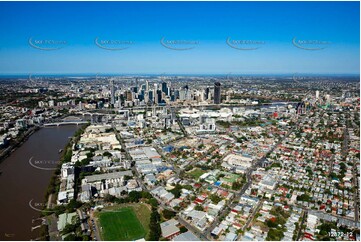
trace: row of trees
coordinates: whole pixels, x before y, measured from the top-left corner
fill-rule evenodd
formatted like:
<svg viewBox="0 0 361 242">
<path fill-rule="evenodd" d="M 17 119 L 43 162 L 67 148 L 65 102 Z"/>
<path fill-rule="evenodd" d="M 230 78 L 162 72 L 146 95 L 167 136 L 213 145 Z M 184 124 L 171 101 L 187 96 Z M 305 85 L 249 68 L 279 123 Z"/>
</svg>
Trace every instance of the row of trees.
<svg viewBox="0 0 361 242">
<path fill-rule="evenodd" d="M 66 212 L 69 213 L 75 212 L 77 208 L 79 208 L 84 204 L 80 202 L 74 199 L 73 199 L 66 205 L 60 205 L 56 206 L 51 209 L 45 209 L 43 212 L 44 215 L 48 215 L 52 213 L 54 213 L 57 215 L 59 215 Z"/>
<path fill-rule="evenodd" d="M 157 210 L 157 206 L 152 206 L 152 211 L 150 219 L 149 230 L 150 231 L 148 236 L 147 240 L 152 241 L 159 241 L 159 239 L 161 236 L 160 220 L 161 221 L 160 215 Z"/>
<path fill-rule="evenodd" d="M 104 200 L 105 202 L 118 203 L 118 204 L 125 203 L 137 203 L 142 199 L 148 199 L 148 204 L 152 198 L 153 199 L 154 199 L 150 193 L 145 191 L 137 192 L 139 191 L 132 191 L 127 195 L 129 196 L 125 196 L 127 193 L 125 190 L 123 195 L 126 197 L 118 198 L 109 194 L 105 195 Z"/>
</svg>

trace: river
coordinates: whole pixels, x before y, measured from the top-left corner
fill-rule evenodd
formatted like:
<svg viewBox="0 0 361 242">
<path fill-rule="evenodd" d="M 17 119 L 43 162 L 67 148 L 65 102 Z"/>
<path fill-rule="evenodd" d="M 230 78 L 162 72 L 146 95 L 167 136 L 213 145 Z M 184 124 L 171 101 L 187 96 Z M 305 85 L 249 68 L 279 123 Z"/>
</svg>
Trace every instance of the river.
<svg viewBox="0 0 361 242">
<path fill-rule="evenodd" d="M 36 238 L 36 229 L 32 233 L 31 228 L 40 223 L 34 224 L 32 220 L 39 217 L 40 212 L 30 207 L 29 202 L 35 208 L 40 207 L 44 202 L 44 196 L 55 167 L 59 160 L 60 156 L 59 149 L 63 149 L 75 132 L 81 126 L 71 125 L 67 126 L 51 127 L 42 128 L 29 137 L 29 139 L 17 149 L 8 157 L 0 163 L 0 198 L 0 240 L 28 240 Z"/>
</svg>

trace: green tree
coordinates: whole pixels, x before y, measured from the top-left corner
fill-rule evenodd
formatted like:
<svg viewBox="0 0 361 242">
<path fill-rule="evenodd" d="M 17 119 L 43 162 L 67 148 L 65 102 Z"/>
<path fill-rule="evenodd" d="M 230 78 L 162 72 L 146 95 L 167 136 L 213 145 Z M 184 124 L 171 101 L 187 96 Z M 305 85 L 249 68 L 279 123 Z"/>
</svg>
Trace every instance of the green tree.
<svg viewBox="0 0 361 242">
<path fill-rule="evenodd" d="M 150 230 L 149 235 L 147 240 L 154 241 L 159 241 L 159 239 L 161 236 L 160 220 L 160 216 L 156 208 L 153 207 L 150 219 L 149 230 Z"/>
<path fill-rule="evenodd" d="M 129 201 L 132 202 L 139 202 L 139 201 L 141 197 L 141 193 L 137 191 L 131 191 L 128 196 L 129 197 Z"/>
<path fill-rule="evenodd" d="M 201 205 L 198 204 L 193 208 L 198 211 L 203 211 L 203 207 Z"/>
<path fill-rule="evenodd" d="M 163 217 L 168 220 L 169 219 L 173 218 L 176 214 L 175 212 L 174 212 L 166 209 L 162 211 Z"/>
<path fill-rule="evenodd" d="M 219 196 L 215 194 L 211 194 L 209 197 L 211 201 L 215 204 L 217 204 L 222 200 Z"/>
<path fill-rule="evenodd" d="M 242 183 L 238 182 L 233 182 L 232 185 L 232 190 L 237 190 L 241 189 L 242 185 Z"/>
<path fill-rule="evenodd" d="M 110 157 L 113 155 L 109 152 L 107 151 L 103 153 L 103 156 Z"/>
</svg>

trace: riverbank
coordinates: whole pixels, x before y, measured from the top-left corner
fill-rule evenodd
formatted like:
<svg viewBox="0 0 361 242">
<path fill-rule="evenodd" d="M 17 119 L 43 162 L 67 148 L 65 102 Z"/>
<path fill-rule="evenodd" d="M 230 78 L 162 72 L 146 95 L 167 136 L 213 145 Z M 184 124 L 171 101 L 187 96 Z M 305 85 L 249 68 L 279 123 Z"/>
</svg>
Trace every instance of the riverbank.
<svg viewBox="0 0 361 242">
<path fill-rule="evenodd" d="M 27 141 L 30 136 L 40 129 L 40 127 L 36 126 L 34 126 L 28 130 L 18 138 L 16 139 L 14 144 L 12 144 L 8 147 L 3 150 L 0 154 L 0 163 L 4 160 L 9 156 L 26 141 Z"/>
<path fill-rule="evenodd" d="M 34 133 L 42 128 L 42 126 L 33 126 L 23 134 L 22 133 L 21 137 L 15 138 L 14 144 L 10 144 L 9 147 L 6 148 L 0 152 L 0 163 L 18 148 Z M 68 116 L 68 114 L 64 115 L 63 115 L 59 118 L 64 118 Z"/>
<path fill-rule="evenodd" d="M 49 225 L 54 222 L 54 217 L 51 215 L 55 213 L 60 213 L 64 212 L 66 208 L 65 206 L 61 206 L 57 210 L 57 194 L 59 191 L 60 184 L 61 182 L 60 177 L 62 164 L 66 163 L 71 161 L 73 147 L 79 140 L 81 136 L 85 130 L 91 123 L 88 123 L 79 128 L 75 133 L 70 140 L 65 146 L 62 153 L 56 168 L 51 177 L 47 189 L 45 193 L 45 201 L 46 207 L 41 214 L 41 218 L 45 218 L 45 223 L 41 228 L 40 237 L 36 239 L 45 240 L 49 240 L 50 236 Z M 51 235 L 54 236 L 54 230 Z M 74 200 L 76 200 L 76 196 L 74 196 Z"/>
<path fill-rule="evenodd" d="M 54 127 L 41 128 L 32 134 L 5 159 L 0 163 L 0 169 L 2 172 L 0 178 L 0 189 L 6 196 L 0 200 L 0 210 L 2 217 L 0 221 L 0 240 L 10 240 L 4 234 L 12 235 L 11 240 L 29 240 L 38 238 L 40 233 L 39 222 L 38 218 L 46 205 L 44 202 L 44 194 L 48 188 L 49 182 L 52 176 L 61 156 L 58 149 L 62 149 L 69 141 L 69 137 L 73 137 L 74 133 L 81 127 L 74 125 Z M 21 216 L 14 216 L 14 211 Z"/>
<path fill-rule="evenodd" d="M 76 132 L 70 140 L 66 145 L 63 150 L 55 171 L 54 172 L 52 176 L 46 193 L 45 192 L 45 197 L 47 204 L 54 204 L 54 200 L 56 201 L 56 193 L 58 192 L 60 183 L 59 176 L 61 172 L 61 168 L 63 163 L 66 163 L 71 161 L 72 153 L 72 146 L 78 142 L 80 138 L 81 135 L 84 131 L 89 125 L 89 123 L 84 125 L 79 129 Z M 47 207 L 47 209 L 51 209 L 53 207 Z M 49 197 L 52 198 L 49 203 Z"/>
<path fill-rule="evenodd" d="M 61 156 L 58 163 L 56 168 L 51 177 L 49 184 L 45 193 L 45 201 L 46 207 L 40 215 L 39 219 L 44 219 L 44 222 L 39 229 L 39 236 L 36 240 L 50 240 L 49 225 L 49 221 L 54 221 L 54 219 L 48 219 L 49 214 L 50 216 L 55 212 L 51 210 L 57 205 L 57 194 L 59 191 L 61 181 L 59 177 L 61 173 L 61 168 L 63 163 L 71 162 L 73 144 L 74 146 L 79 140 L 81 135 L 89 124 L 84 124 L 81 128 L 77 130 L 73 136 L 65 146 L 62 152 L 61 151 Z"/>
</svg>

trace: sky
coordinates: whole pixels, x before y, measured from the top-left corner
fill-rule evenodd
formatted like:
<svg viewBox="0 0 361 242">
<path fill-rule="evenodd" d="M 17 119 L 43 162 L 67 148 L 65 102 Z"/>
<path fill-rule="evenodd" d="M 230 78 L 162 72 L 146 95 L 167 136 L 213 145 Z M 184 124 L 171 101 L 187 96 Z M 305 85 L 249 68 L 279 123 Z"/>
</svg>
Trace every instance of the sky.
<svg viewBox="0 0 361 242">
<path fill-rule="evenodd" d="M 0 2 L 0 75 L 19 74 L 153 74 L 226 74 L 287 74 L 291 73 L 318 74 L 360 74 L 360 2 Z"/>
</svg>

